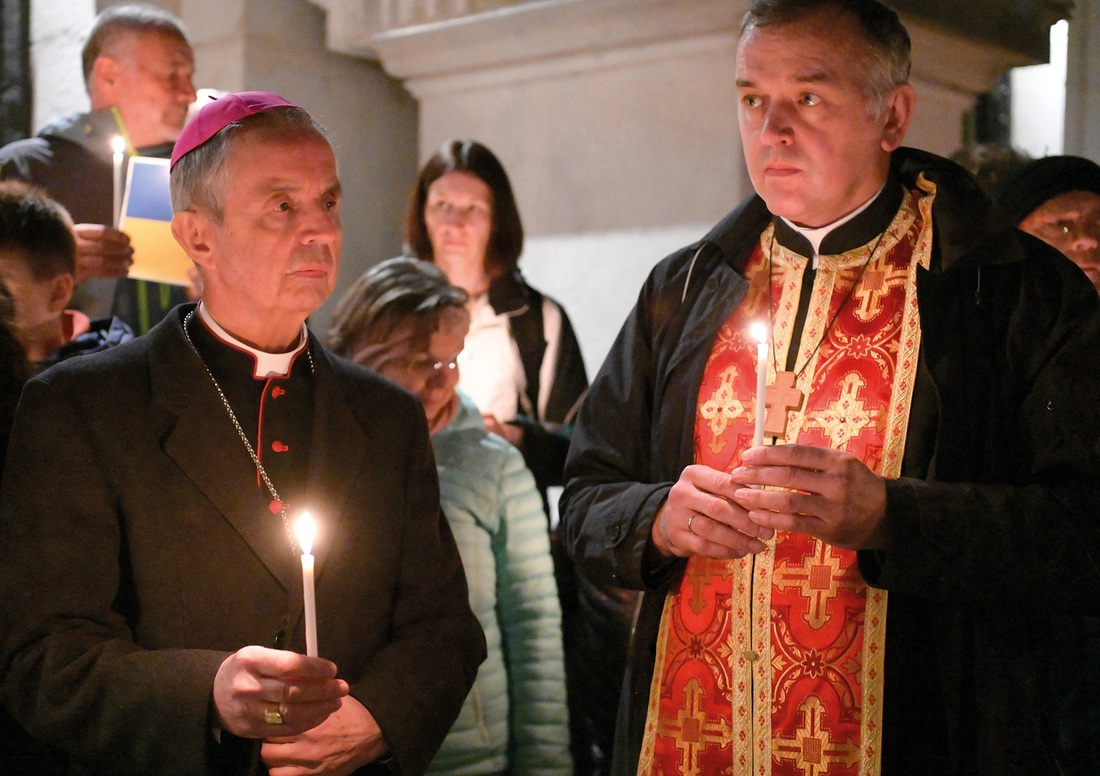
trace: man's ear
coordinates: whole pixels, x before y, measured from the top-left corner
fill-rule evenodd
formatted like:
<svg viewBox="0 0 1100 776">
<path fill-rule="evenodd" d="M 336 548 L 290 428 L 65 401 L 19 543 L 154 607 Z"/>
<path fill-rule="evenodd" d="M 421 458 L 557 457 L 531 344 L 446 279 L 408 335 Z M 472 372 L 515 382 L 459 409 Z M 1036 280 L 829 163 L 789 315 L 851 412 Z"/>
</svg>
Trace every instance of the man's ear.
<svg viewBox="0 0 1100 776">
<path fill-rule="evenodd" d="M 113 105 L 117 100 L 117 94 L 121 69 L 121 64 L 118 59 L 105 55 L 101 55 L 94 60 L 87 87 L 94 104 Z"/>
<path fill-rule="evenodd" d="M 211 267 L 213 263 L 212 257 L 214 226 L 207 215 L 197 211 L 188 210 L 176 212 L 173 216 L 171 226 L 173 235 L 192 261 L 201 268 Z"/>
<path fill-rule="evenodd" d="M 50 312 L 60 314 L 67 306 L 72 296 L 75 283 L 74 274 L 66 272 L 62 272 L 49 280 L 49 287 L 48 308 Z"/>
<path fill-rule="evenodd" d="M 881 146 L 889 154 L 901 146 L 907 133 L 915 109 L 916 99 L 915 93 L 910 83 L 904 83 L 896 86 L 884 105 L 884 122 Z"/>
</svg>

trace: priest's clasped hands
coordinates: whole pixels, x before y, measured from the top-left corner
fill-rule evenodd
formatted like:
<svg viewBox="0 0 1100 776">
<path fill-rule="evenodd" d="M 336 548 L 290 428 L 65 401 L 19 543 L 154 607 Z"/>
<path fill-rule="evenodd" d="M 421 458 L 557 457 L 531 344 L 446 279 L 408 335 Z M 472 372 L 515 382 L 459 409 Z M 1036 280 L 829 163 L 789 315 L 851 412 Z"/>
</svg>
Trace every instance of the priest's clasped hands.
<svg viewBox="0 0 1100 776">
<path fill-rule="evenodd" d="M 843 451 L 797 445 L 751 447 L 742 455 L 742 465 L 727 473 L 701 465 L 686 466 L 653 523 L 652 537 L 656 546 L 664 555 L 734 558 L 764 551 L 776 530 L 808 534 L 828 544 L 847 549 L 875 549 L 884 545 L 883 524 L 886 506 L 885 481 L 855 457 Z"/>
</svg>

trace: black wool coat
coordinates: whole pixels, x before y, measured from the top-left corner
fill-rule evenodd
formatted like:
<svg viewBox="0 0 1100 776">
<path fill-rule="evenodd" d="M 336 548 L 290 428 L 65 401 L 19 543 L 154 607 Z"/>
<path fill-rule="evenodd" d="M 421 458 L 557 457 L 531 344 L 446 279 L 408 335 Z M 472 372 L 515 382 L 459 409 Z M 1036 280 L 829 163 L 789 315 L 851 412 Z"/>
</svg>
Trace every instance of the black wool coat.
<svg viewBox="0 0 1100 776">
<path fill-rule="evenodd" d="M 227 744 L 212 735 L 211 691 L 216 670 L 228 654 L 246 645 L 273 646 L 278 631 L 285 630 L 286 648 L 304 651 L 301 567 L 278 517 L 268 510 L 270 499 L 201 362 L 185 340 L 180 322 L 190 307 L 178 308 L 148 334 L 103 353 L 64 362 L 28 384 L 17 414 L 0 500 L 0 693 L 14 716 L 37 737 L 70 753 L 72 773 L 212 774 L 229 772 Z M 437 478 L 424 413 L 415 397 L 357 366 L 332 357 L 311 335 L 315 404 L 305 499 L 322 529 L 314 546 L 320 655 L 335 662 L 355 697 L 374 715 L 403 773 L 422 773 L 453 722 L 485 654 L 484 634 L 469 607 L 462 564 L 439 503 Z"/>
</svg>

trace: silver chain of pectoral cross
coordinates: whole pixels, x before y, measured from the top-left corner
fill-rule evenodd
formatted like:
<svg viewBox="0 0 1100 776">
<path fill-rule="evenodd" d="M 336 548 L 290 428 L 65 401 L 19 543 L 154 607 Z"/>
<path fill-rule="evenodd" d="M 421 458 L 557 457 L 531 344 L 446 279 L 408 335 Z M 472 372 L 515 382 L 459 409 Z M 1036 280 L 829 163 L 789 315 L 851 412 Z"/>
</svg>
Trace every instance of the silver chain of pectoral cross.
<svg viewBox="0 0 1100 776">
<path fill-rule="evenodd" d="M 292 553 L 297 555 L 298 551 L 297 543 L 287 515 L 285 504 L 279 495 L 248 438 L 220 385 L 192 341 L 188 329 L 188 325 L 194 315 L 194 310 L 188 313 L 183 322 L 183 332 L 188 344 L 199 360 L 209 377 L 228 415 L 231 422 L 254 464 L 259 475 L 275 503 L 279 504 L 280 510 L 279 514 L 290 542 Z M 311 351 L 307 344 L 306 350 L 312 374 L 314 367 Z"/>
</svg>

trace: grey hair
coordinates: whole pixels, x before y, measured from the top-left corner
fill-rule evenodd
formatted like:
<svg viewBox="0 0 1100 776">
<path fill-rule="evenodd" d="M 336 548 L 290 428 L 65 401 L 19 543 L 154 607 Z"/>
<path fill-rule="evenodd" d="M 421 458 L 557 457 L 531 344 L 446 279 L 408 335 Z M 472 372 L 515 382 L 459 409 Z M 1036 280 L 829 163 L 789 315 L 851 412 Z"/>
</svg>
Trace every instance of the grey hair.
<svg viewBox="0 0 1100 776">
<path fill-rule="evenodd" d="M 82 64 L 85 83 L 89 81 L 96 58 L 106 54 L 119 38 L 132 34 L 158 33 L 175 36 L 190 45 L 186 28 L 181 20 L 166 10 L 155 6 L 142 3 L 111 6 L 96 17 L 82 50 Z"/>
<path fill-rule="evenodd" d="M 851 15 L 858 23 L 864 33 L 865 47 L 864 89 L 869 115 L 879 117 L 885 108 L 887 98 L 899 84 L 908 83 L 911 70 L 911 42 L 907 31 L 896 12 L 876 0 L 756 0 L 743 17 L 740 32 L 742 36 L 752 28 L 797 21 L 823 10 L 830 10 Z"/>
<path fill-rule="evenodd" d="M 177 161 L 170 174 L 170 188 L 173 212 L 202 209 L 218 224 L 222 223 L 224 215 L 223 204 L 225 190 L 226 160 L 234 143 L 251 133 L 261 133 L 268 137 L 286 137 L 312 132 L 325 136 L 325 129 L 313 119 L 304 109 L 296 107 L 278 107 L 245 117 L 227 125 L 200 146 L 187 153 Z"/>
</svg>

